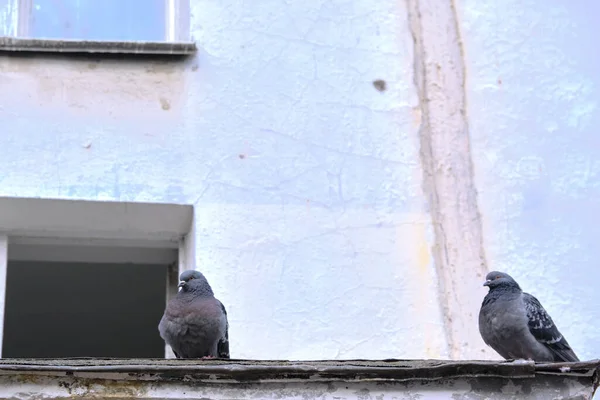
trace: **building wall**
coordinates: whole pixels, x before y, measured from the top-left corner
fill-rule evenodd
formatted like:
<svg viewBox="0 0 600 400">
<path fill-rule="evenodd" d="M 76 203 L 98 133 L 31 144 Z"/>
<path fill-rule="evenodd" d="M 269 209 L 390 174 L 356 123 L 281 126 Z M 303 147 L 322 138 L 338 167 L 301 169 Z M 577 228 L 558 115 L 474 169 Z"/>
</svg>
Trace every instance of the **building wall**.
<svg viewBox="0 0 600 400">
<path fill-rule="evenodd" d="M 481 287 L 484 271 L 497 268 L 511 273 L 546 306 L 581 358 L 595 358 L 596 331 L 589 323 L 597 318 L 594 258 L 596 175 L 594 122 L 597 117 L 595 98 L 592 12 L 584 6 L 534 0 L 524 2 L 410 0 L 406 2 L 337 1 L 251 2 L 192 0 L 192 32 L 200 52 L 188 61 L 87 57 L 2 55 L 0 59 L 0 115 L 2 119 L 0 196 L 187 203 L 196 206 L 188 262 L 204 272 L 228 310 L 233 358 L 319 359 L 324 358 L 500 358 L 484 346 L 477 333 L 477 310 L 486 290 Z M 385 80 L 385 91 L 373 82 Z"/>
<path fill-rule="evenodd" d="M 187 61 L 122 60 L 98 58 L 0 56 L 0 99 L 2 118 L 0 196 L 190 203 L 196 205 L 192 260 L 206 275 L 229 312 L 232 357 L 238 358 L 316 359 L 321 358 L 445 358 L 448 354 L 431 250 L 435 241 L 423 191 L 418 132 L 419 122 L 413 109 L 419 105 L 412 77 L 413 47 L 403 3 L 309 1 L 288 3 L 271 1 L 245 3 L 199 0 L 192 2 L 192 31 L 200 49 L 196 57 Z M 385 79 L 387 89 L 379 91 L 372 82 Z"/>
<path fill-rule="evenodd" d="M 598 27 L 594 16 L 600 12 L 600 4 L 592 2 L 520 1 L 462 0 L 458 12 L 465 45 L 469 107 L 468 114 L 480 208 L 483 215 L 485 245 L 489 268 L 509 271 L 518 278 L 523 289 L 535 295 L 552 315 L 559 328 L 582 359 L 596 359 L 600 351 L 600 332 L 594 325 L 600 317 L 600 295 L 595 284 L 600 278 L 597 262 L 600 250 L 596 242 L 600 224 L 600 164 L 598 157 L 600 138 L 596 128 L 600 122 L 599 103 L 600 61 L 594 40 Z"/>
</svg>

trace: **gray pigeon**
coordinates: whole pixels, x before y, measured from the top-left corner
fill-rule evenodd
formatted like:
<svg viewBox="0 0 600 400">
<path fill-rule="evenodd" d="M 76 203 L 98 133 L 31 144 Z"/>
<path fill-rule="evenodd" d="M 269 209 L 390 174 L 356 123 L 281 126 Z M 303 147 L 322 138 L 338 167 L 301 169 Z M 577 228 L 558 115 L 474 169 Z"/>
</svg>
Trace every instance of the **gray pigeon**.
<svg viewBox="0 0 600 400">
<path fill-rule="evenodd" d="M 579 360 L 565 338 L 561 334 L 546 311 L 535 297 L 522 291 L 519 285 L 512 277 L 505 273 L 494 271 L 487 274 L 484 286 L 489 286 L 489 291 L 483 301 L 479 316 L 479 329 L 484 342 L 506 359 L 527 359 L 539 362 L 574 362 Z"/>
<path fill-rule="evenodd" d="M 158 327 L 160 335 L 171 348 L 177 358 L 229 358 L 228 325 L 227 314 L 225 308 L 221 302 L 215 298 L 212 290 L 204 275 L 197 271 L 190 270 L 183 272 L 180 276 L 179 291 L 175 297 L 170 300 Z"/>
</svg>

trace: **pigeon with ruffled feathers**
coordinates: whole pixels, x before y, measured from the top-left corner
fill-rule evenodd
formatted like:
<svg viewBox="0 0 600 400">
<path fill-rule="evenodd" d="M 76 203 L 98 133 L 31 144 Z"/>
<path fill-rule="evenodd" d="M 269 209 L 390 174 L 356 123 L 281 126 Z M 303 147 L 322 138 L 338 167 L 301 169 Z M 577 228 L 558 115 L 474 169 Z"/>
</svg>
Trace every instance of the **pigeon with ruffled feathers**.
<svg viewBox="0 0 600 400">
<path fill-rule="evenodd" d="M 192 270 L 183 272 L 180 276 L 179 291 L 174 298 L 169 301 L 158 327 L 160 335 L 163 339 L 172 349 L 177 358 L 229 358 L 228 323 L 226 310 L 222 303 L 215 298 L 211 287 L 202 273 Z"/>
<path fill-rule="evenodd" d="M 495 271 L 488 273 L 484 285 L 490 288 L 482 303 L 479 316 L 479 329 L 484 342 L 506 359 L 527 359 L 539 362 L 575 362 L 579 360 L 567 341 L 559 331 L 552 319 L 540 303 L 534 296 L 523 292 L 518 284 L 512 277 L 505 273 Z"/>
</svg>

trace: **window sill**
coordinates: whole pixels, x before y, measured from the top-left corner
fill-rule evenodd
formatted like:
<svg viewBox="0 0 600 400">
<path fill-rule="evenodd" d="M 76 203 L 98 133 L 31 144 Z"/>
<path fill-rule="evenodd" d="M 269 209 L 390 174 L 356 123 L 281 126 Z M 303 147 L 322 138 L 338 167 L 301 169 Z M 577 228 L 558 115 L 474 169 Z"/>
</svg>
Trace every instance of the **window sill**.
<svg viewBox="0 0 600 400">
<path fill-rule="evenodd" d="M 167 55 L 180 56 L 193 54 L 198 50 L 194 42 L 154 42 L 132 41 L 98 41 L 76 40 L 37 39 L 8 37 L 0 37 L 0 52 L 23 52 L 66 53 L 112 54 L 147 55 Z"/>
</svg>

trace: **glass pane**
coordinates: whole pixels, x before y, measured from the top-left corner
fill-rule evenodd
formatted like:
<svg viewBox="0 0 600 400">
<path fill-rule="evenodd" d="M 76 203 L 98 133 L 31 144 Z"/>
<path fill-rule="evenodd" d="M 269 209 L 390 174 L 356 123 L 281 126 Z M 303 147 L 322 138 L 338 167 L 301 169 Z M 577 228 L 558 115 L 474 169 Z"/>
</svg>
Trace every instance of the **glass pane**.
<svg viewBox="0 0 600 400">
<path fill-rule="evenodd" d="M 132 40 L 165 41 L 166 9 L 165 0 L 33 0 L 31 23 L 29 30 L 29 37 L 40 38 L 65 39 L 103 40 L 121 41 Z"/>
</svg>

